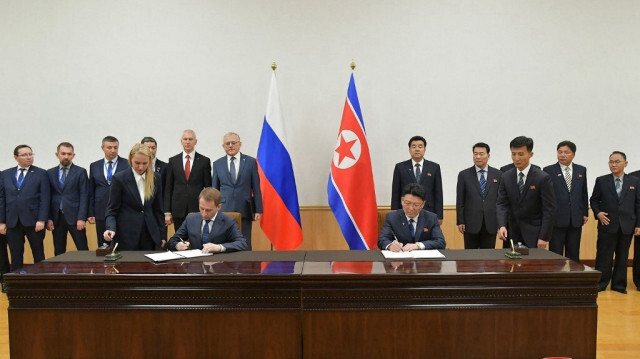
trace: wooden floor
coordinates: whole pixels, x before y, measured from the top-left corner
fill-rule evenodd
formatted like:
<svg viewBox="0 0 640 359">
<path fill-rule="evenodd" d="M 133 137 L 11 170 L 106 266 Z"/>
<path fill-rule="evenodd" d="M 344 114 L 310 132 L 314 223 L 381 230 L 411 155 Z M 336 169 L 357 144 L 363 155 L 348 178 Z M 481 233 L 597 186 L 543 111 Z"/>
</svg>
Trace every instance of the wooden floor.
<svg viewBox="0 0 640 359">
<path fill-rule="evenodd" d="M 599 311 L 598 318 L 597 359 L 635 359 L 640 358 L 639 324 L 640 320 L 640 293 L 632 283 L 631 269 L 629 269 L 628 278 L 628 294 L 625 295 L 608 290 L 600 293 L 598 300 Z M 0 358 L 9 358 L 8 328 L 7 315 L 8 300 L 5 294 L 0 294 L 0 301 L 0 347 Z M 543 332 L 541 340 L 553 340 L 553 338 L 545 338 Z M 28 342 L 23 345 L 30 345 Z"/>
</svg>

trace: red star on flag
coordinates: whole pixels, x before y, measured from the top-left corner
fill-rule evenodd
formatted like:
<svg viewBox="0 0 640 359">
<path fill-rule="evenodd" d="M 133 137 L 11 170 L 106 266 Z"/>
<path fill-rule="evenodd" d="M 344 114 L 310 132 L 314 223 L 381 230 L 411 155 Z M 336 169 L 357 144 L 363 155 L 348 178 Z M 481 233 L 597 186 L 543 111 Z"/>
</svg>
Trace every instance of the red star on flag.
<svg viewBox="0 0 640 359">
<path fill-rule="evenodd" d="M 355 158 L 352 153 L 351 149 L 353 146 L 357 141 L 358 140 L 348 141 L 350 142 L 345 141 L 343 136 L 340 136 L 340 145 L 335 151 L 339 154 L 338 165 L 340 165 L 345 157 L 348 157 L 355 160 Z"/>
</svg>

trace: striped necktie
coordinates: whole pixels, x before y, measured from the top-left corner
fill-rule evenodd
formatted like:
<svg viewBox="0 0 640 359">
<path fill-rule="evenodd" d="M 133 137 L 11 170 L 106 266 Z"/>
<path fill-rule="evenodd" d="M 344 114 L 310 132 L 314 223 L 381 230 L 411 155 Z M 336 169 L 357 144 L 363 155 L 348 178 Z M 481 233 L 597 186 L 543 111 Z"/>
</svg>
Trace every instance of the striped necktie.
<svg viewBox="0 0 640 359">
<path fill-rule="evenodd" d="M 484 174 L 487 171 L 483 170 L 481 170 L 479 171 L 480 175 L 479 182 L 482 195 L 484 197 L 486 193 L 486 180 Z"/>
<path fill-rule="evenodd" d="M 570 167 L 566 166 L 568 167 L 565 167 L 565 172 L 564 176 L 567 187 L 569 191 L 570 192 L 571 192 L 571 188 L 572 176 L 570 171 Z"/>
<path fill-rule="evenodd" d="M 519 174 L 519 179 L 518 183 L 519 193 L 522 195 L 524 191 L 524 174 L 525 173 L 521 172 Z"/>
</svg>

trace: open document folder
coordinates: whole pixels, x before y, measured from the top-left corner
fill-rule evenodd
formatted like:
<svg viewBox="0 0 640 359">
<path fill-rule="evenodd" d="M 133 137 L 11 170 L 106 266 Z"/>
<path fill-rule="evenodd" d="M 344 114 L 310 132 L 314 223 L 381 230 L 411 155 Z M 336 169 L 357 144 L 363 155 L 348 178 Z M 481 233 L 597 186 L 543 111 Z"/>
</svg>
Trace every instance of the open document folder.
<svg viewBox="0 0 640 359">
<path fill-rule="evenodd" d="M 435 250 L 418 250 L 403 252 L 394 252 L 386 250 L 381 251 L 384 257 L 387 259 L 439 259 L 446 258 L 440 251 L 433 249 Z"/>
<path fill-rule="evenodd" d="M 191 249 L 193 250 L 177 251 L 173 251 L 175 252 L 170 251 L 154 253 L 146 254 L 144 255 L 149 258 L 155 262 L 170 261 L 168 260 L 181 259 L 192 258 L 206 256 L 210 256 L 214 253 L 204 253 L 199 249 Z"/>
</svg>

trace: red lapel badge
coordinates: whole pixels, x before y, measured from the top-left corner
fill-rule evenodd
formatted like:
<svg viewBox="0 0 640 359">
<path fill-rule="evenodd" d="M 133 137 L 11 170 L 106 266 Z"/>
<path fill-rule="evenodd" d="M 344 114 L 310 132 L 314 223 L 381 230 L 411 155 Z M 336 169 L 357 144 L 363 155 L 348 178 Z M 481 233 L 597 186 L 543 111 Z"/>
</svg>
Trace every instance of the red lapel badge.
<svg viewBox="0 0 640 359">
<path fill-rule="evenodd" d="M 425 232 L 429 232 L 428 228 L 424 228 L 423 231 L 423 232 L 427 233 Z"/>
<path fill-rule="evenodd" d="M 635 187 L 634 186 L 630 186 L 630 190 L 635 190 Z"/>
<path fill-rule="evenodd" d="M 431 176 L 433 175 L 429 172 L 428 171 L 427 176 Z"/>
<path fill-rule="evenodd" d="M 530 187 L 531 190 L 535 190 L 537 188 L 533 185 L 531 186 Z"/>
<path fill-rule="evenodd" d="M 578 177 L 581 178 L 584 176 L 581 174 L 579 174 Z"/>
<path fill-rule="evenodd" d="M 493 182 L 496 183 L 499 181 L 497 179 L 493 179 Z"/>
</svg>

